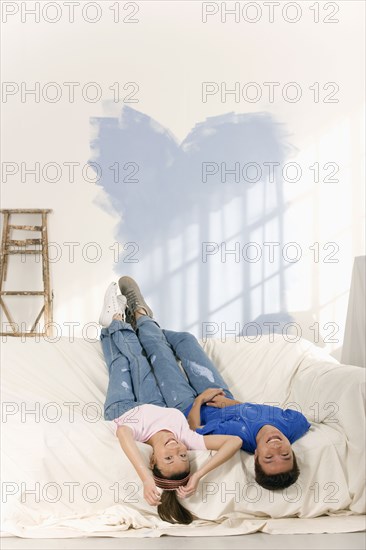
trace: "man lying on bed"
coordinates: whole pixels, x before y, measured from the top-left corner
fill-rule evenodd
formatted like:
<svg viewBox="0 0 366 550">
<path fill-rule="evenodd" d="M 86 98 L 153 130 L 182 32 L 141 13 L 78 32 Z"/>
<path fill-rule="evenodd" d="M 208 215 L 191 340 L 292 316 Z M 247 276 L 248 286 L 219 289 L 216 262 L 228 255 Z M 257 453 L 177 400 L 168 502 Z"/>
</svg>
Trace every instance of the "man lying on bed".
<svg viewBox="0 0 366 550">
<path fill-rule="evenodd" d="M 258 484 L 267 489 L 278 489 L 285 488 L 295 483 L 300 473 L 291 444 L 305 434 L 311 425 L 302 413 L 291 409 L 282 409 L 278 407 L 251 403 L 243 403 L 234 399 L 227 398 L 222 391 L 222 394 L 215 396 L 211 401 L 204 403 L 201 394 L 197 396 L 193 404 L 184 411 L 191 429 L 202 435 L 215 434 L 236 435 L 242 438 L 243 443 L 241 448 L 248 453 L 254 453 L 255 461 L 255 477 Z"/>
</svg>

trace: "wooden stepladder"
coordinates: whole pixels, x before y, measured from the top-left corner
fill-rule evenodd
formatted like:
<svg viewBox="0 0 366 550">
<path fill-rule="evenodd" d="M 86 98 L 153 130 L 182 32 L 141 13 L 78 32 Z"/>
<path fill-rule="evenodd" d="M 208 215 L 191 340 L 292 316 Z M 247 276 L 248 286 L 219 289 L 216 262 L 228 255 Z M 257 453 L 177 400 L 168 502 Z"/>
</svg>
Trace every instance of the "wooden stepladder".
<svg viewBox="0 0 366 550">
<path fill-rule="evenodd" d="M 0 305 L 4 312 L 12 329 L 10 332 L 4 332 L 2 326 L 0 334 L 2 336 L 28 337 L 45 336 L 52 336 L 52 309 L 53 293 L 50 289 L 50 279 L 48 249 L 47 215 L 52 209 L 1 209 L 0 212 L 4 215 L 4 220 L 2 236 L 0 262 Z M 6 281 L 9 257 L 14 254 L 37 254 L 42 256 L 42 268 L 43 290 L 39 291 L 3 291 L 3 283 Z M 42 308 L 32 326 L 30 331 L 21 331 L 11 315 L 9 310 L 4 301 L 3 297 L 11 295 L 24 296 L 44 296 L 44 302 Z M 41 225 L 18 225 L 10 223 L 11 217 L 18 214 L 28 214 L 41 216 Z M 13 230 L 18 230 L 34 232 L 41 232 L 41 238 L 17 239 L 12 239 L 11 234 Z M 36 327 L 43 314 L 44 318 L 44 330 L 41 332 L 37 332 Z M 35 248 L 35 245 L 40 245 L 40 248 Z M 34 245 L 31 249 L 27 247 Z"/>
</svg>

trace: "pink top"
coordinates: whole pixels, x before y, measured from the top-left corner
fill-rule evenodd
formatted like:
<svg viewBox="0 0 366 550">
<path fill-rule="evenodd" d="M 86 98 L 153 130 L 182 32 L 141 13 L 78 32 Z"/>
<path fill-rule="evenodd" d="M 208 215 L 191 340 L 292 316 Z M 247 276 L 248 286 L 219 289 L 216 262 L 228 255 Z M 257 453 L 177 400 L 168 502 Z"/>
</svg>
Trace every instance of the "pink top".
<svg viewBox="0 0 366 550">
<path fill-rule="evenodd" d="M 189 425 L 183 413 L 177 409 L 171 408 L 166 408 L 150 404 L 143 404 L 135 407 L 114 420 L 116 429 L 121 425 L 125 425 L 132 429 L 135 441 L 144 442 L 160 430 L 168 430 L 172 432 L 176 439 L 184 443 L 188 449 L 195 450 L 207 450 L 204 440 L 204 436 L 190 429 Z"/>
</svg>

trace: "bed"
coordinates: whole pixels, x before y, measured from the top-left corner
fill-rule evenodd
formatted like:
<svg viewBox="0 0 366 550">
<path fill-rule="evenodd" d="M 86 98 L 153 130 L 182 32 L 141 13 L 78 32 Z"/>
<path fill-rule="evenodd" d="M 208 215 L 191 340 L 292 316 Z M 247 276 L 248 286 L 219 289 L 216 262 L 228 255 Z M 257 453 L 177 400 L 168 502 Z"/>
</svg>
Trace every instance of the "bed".
<svg viewBox="0 0 366 550">
<path fill-rule="evenodd" d="M 342 364 L 305 339 L 294 342 L 285 341 L 281 334 L 250 341 L 244 338 L 212 339 L 200 342 L 228 383 L 236 399 L 293 408 L 302 411 L 312 424 L 308 433 L 293 444 L 301 472 L 296 484 L 280 492 L 267 491 L 254 482 L 254 457 L 239 450 L 232 459 L 203 478 L 196 495 L 183 502 L 199 518 L 189 526 L 173 525 L 160 520 L 155 510 L 143 500 L 140 480 L 122 451 L 111 422 L 103 420 L 103 405 L 108 383 L 108 375 L 100 343 L 79 338 L 60 338 L 56 341 L 10 338 L 2 346 L 2 424 L 1 437 L 2 459 L 2 516 L 1 535 L 32 538 L 109 537 L 158 537 L 164 534 L 178 536 L 193 536 L 238 535 L 259 531 L 276 534 L 361 532 L 365 527 L 365 368 Z M 211 451 L 189 451 L 193 470 L 208 459 Z M 137 443 L 147 461 L 151 449 L 147 444 Z"/>
</svg>

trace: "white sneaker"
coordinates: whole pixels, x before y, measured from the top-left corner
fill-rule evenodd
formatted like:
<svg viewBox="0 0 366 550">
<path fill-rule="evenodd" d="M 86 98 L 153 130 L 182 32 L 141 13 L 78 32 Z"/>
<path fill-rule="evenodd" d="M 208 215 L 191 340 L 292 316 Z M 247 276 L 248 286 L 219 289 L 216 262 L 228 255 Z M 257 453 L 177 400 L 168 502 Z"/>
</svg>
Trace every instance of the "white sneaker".
<svg viewBox="0 0 366 550">
<path fill-rule="evenodd" d="M 117 295 L 117 299 L 119 307 L 120 312 L 122 316 L 122 320 L 125 321 L 126 321 L 126 314 L 125 312 L 127 304 L 127 298 L 123 295 L 119 294 L 121 295 Z"/>
<path fill-rule="evenodd" d="M 114 314 L 122 313 L 120 304 L 118 300 L 117 292 L 118 286 L 116 282 L 112 282 L 108 287 L 104 297 L 104 303 L 99 319 L 99 324 L 104 327 L 108 327 L 111 323 Z"/>
</svg>

